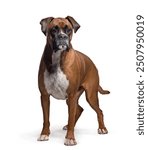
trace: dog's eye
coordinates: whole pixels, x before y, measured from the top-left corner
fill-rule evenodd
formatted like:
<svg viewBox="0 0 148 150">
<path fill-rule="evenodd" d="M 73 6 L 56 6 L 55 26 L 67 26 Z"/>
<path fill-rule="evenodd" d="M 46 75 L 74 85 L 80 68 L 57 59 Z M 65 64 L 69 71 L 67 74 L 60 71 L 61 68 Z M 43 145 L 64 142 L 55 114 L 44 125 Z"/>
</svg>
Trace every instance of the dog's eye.
<svg viewBox="0 0 148 150">
<path fill-rule="evenodd" d="M 51 31 L 52 33 L 56 33 L 57 31 L 57 30 L 53 28 Z"/>
<path fill-rule="evenodd" d="M 71 34 L 72 30 L 71 29 L 67 29 L 66 32 L 67 34 Z"/>
<path fill-rule="evenodd" d="M 66 34 L 69 34 L 73 31 L 69 28 L 68 28 L 67 24 L 64 28 L 64 30 Z"/>
<path fill-rule="evenodd" d="M 59 28 L 60 27 L 56 26 L 52 28 L 51 31 L 52 34 L 58 33 L 59 29 Z"/>
</svg>

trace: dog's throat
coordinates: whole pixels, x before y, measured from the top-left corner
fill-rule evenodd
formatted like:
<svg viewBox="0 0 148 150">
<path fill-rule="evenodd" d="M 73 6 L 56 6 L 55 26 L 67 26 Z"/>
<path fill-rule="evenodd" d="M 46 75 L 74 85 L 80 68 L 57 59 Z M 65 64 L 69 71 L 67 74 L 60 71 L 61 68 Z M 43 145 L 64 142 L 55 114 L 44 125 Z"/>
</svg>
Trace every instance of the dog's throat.
<svg viewBox="0 0 148 150">
<path fill-rule="evenodd" d="M 49 73 L 52 67 L 52 55 L 53 51 L 50 45 L 48 44 L 46 44 L 45 49 L 43 55 L 43 60 L 48 71 Z"/>
<path fill-rule="evenodd" d="M 50 50 L 52 49 L 48 46 L 45 47 L 44 56 L 44 60 L 46 67 L 46 68 L 49 73 L 53 73 L 56 72 L 58 67 L 60 67 L 61 56 L 63 51 L 65 50 L 57 50 L 59 51 Z"/>
</svg>

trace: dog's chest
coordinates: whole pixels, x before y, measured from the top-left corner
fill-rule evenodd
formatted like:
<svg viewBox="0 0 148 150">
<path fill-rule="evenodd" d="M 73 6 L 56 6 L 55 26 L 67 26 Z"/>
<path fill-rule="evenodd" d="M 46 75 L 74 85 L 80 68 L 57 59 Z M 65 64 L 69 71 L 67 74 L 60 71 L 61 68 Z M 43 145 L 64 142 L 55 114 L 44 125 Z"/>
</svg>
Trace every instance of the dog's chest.
<svg viewBox="0 0 148 150">
<path fill-rule="evenodd" d="M 52 54 L 52 64 L 55 66 L 54 71 L 55 72 L 50 73 L 46 70 L 45 69 L 44 76 L 44 81 L 45 87 L 48 93 L 49 94 L 53 96 L 54 98 L 59 99 L 65 99 L 67 98 L 67 94 L 66 92 L 69 85 L 69 81 L 67 80 L 66 76 L 61 69 L 60 66 L 61 51 L 57 51 L 57 52 Z"/>
</svg>

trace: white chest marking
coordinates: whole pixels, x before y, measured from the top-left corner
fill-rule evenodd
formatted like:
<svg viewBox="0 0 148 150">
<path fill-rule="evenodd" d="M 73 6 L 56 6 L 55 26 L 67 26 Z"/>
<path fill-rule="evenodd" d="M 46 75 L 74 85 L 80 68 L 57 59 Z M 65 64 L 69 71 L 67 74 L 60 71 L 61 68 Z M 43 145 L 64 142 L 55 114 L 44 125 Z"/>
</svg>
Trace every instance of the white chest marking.
<svg viewBox="0 0 148 150">
<path fill-rule="evenodd" d="M 67 80 L 66 76 L 63 72 L 60 67 L 60 59 L 61 53 L 62 51 L 60 50 L 55 53 L 53 51 L 52 60 L 52 64 L 55 65 L 56 65 L 56 70 L 55 72 L 50 74 L 47 70 L 45 70 L 44 75 L 44 81 L 45 87 L 48 93 L 49 94 L 53 96 L 54 98 L 59 99 L 66 99 L 67 95 L 67 93 L 66 92 L 69 85 L 69 81 Z"/>
</svg>

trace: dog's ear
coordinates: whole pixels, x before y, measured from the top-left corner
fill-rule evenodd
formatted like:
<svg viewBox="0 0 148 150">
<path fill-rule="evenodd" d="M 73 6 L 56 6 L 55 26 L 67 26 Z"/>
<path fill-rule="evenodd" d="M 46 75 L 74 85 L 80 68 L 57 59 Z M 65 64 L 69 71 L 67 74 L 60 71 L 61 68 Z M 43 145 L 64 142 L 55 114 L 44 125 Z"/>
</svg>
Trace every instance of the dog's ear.
<svg viewBox="0 0 148 150">
<path fill-rule="evenodd" d="M 55 18 L 52 17 L 47 17 L 49 18 L 45 18 L 40 21 L 42 33 L 43 32 L 45 35 L 46 36 L 47 27 L 50 22 Z"/>
<path fill-rule="evenodd" d="M 66 19 L 71 23 L 75 33 L 77 32 L 77 31 L 80 27 L 80 25 L 76 22 L 74 18 L 70 16 L 67 16 Z"/>
</svg>

